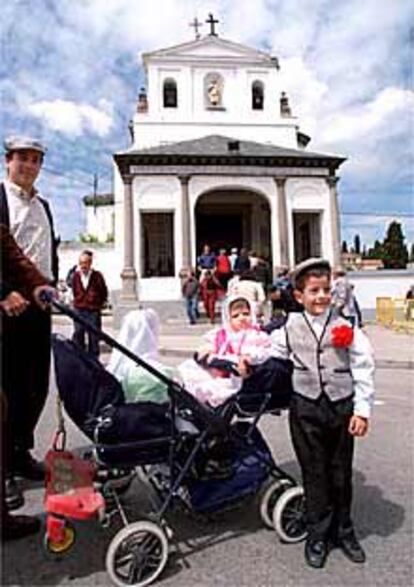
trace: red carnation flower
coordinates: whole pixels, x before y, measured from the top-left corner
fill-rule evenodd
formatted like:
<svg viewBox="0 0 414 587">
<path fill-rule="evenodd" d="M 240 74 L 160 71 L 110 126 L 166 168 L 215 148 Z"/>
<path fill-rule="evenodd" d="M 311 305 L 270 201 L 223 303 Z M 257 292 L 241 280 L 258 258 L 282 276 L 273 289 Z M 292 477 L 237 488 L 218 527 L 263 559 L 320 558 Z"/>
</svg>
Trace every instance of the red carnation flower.
<svg viewBox="0 0 414 587">
<path fill-rule="evenodd" d="M 334 347 L 339 348 L 346 348 L 350 346 L 353 342 L 354 334 L 352 327 L 346 325 L 337 326 L 332 328 L 331 334 L 332 336 L 331 340 Z"/>
</svg>

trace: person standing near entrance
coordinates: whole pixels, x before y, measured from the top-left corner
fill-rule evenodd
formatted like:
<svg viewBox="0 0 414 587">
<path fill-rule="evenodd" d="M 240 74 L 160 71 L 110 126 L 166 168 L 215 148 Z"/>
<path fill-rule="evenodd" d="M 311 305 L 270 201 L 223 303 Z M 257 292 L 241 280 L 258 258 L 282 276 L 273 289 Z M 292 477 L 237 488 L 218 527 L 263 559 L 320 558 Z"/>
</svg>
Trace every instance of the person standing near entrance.
<svg viewBox="0 0 414 587">
<path fill-rule="evenodd" d="M 198 297 L 200 286 L 200 282 L 195 278 L 195 273 L 192 269 L 186 278 L 183 282 L 182 289 L 182 293 L 185 300 L 187 316 L 191 325 L 196 324 L 197 319 L 198 315 Z"/>
<path fill-rule="evenodd" d="M 231 277 L 231 266 L 229 258 L 226 253 L 226 249 L 222 248 L 220 250 L 216 260 L 216 276 L 222 287 L 223 291 L 226 291 L 228 282 Z"/>
<path fill-rule="evenodd" d="M 107 287 L 103 275 L 98 271 L 92 269 L 93 253 L 88 250 L 84 250 L 79 257 L 79 265 L 73 276 L 73 304 L 79 315 L 87 320 L 96 328 L 101 329 L 101 311 L 107 300 L 108 294 Z M 73 341 L 86 351 L 91 355 L 97 358 L 99 357 L 99 340 L 97 336 L 91 332 L 86 331 L 84 326 L 75 321 L 74 328 Z M 89 340 L 86 346 L 85 342 L 85 334 Z"/>
<path fill-rule="evenodd" d="M 203 278 L 207 270 L 214 271 L 216 267 L 216 257 L 215 253 L 211 251 L 210 245 L 205 244 L 203 248 L 202 254 L 198 257 L 197 262 L 198 269 L 200 272 L 200 280 Z"/>
<path fill-rule="evenodd" d="M 34 459 L 30 452 L 34 445 L 34 431 L 45 403 L 49 386 L 49 379 L 51 340 L 51 311 L 44 311 L 32 303 L 19 318 L 4 316 L 2 327 L 3 346 L 2 351 L 2 388 L 7 400 L 12 433 L 10 441 L 11 456 L 6 485 L 6 496 L 10 504 L 21 501 L 21 493 L 13 477 L 18 475 L 30 480 L 43 480 L 45 473 L 44 464 Z M 0 221 L 9 231 L 22 251 L 43 275 L 48 283 L 55 283 L 58 278 L 57 240 L 55 236 L 52 217 L 49 206 L 36 189 L 35 183 L 41 169 L 46 149 L 38 140 L 29 137 L 13 136 L 4 141 L 7 177 L 0 185 Z"/>
<path fill-rule="evenodd" d="M 215 309 L 217 300 L 219 296 L 219 292 L 221 291 L 221 285 L 215 276 L 210 270 L 206 270 L 205 274 L 200 283 L 201 295 L 205 308 L 207 316 L 210 320 L 211 324 L 214 324 L 215 320 Z"/>
</svg>

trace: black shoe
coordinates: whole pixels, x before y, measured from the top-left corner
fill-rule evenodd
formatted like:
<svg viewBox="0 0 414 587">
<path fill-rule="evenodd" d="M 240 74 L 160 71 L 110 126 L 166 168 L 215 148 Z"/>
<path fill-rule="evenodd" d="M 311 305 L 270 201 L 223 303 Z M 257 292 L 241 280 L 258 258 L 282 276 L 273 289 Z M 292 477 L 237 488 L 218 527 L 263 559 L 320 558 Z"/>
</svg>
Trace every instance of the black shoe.
<svg viewBox="0 0 414 587">
<path fill-rule="evenodd" d="M 364 551 L 357 539 L 354 532 L 351 532 L 346 535 L 340 539 L 336 540 L 336 545 L 340 548 L 348 559 L 355 563 L 364 563 L 366 559 L 366 556 Z"/>
<path fill-rule="evenodd" d="M 17 453 L 13 459 L 12 465 L 13 469 L 13 473 L 17 476 L 20 476 L 30 480 L 40 481 L 45 479 L 46 469 L 43 463 L 38 461 L 33 458 L 29 451 L 22 453 Z"/>
<path fill-rule="evenodd" d="M 5 498 L 6 506 L 8 511 L 12 511 L 18 509 L 24 505 L 24 497 L 22 492 L 13 476 L 7 476 L 5 482 Z"/>
<path fill-rule="evenodd" d="M 305 544 L 305 559 L 308 565 L 314 568 L 322 568 L 325 564 L 328 553 L 328 549 L 326 541 L 321 540 L 310 540 L 308 539 Z"/>
<path fill-rule="evenodd" d="M 41 524 L 39 519 L 31 516 L 21 515 L 13 516 L 7 515 L 2 521 L 2 540 L 12 540 L 22 538 L 36 533 L 39 531 Z"/>
</svg>

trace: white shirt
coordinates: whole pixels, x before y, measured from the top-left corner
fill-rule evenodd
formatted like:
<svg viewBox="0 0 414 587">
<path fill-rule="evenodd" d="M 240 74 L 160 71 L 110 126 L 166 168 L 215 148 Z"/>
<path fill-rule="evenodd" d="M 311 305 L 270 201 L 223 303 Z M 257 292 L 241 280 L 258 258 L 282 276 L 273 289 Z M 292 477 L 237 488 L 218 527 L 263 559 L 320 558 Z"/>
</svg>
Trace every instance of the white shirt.
<svg viewBox="0 0 414 587">
<path fill-rule="evenodd" d="M 6 179 L 4 183 L 8 206 L 10 223 L 10 232 L 27 257 L 32 261 L 46 278 L 53 280 L 52 265 L 52 238 L 50 224 L 43 204 L 39 201 L 36 190 L 32 196 L 22 189 L 22 188 Z"/>
<path fill-rule="evenodd" d="M 366 418 L 370 417 L 375 392 L 374 383 L 374 373 L 375 367 L 373 350 L 368 338 L 358 327 L 354 327 L 354 336 L 353 341 L 349 348 L 350 358 L 350 368 L 353 380 L 354 400 L 354 414 Z M 271 336 L 272 346 L 271 351 L 271 355 L 279 358 L 288 359 L 290 354 L 287 345 L 285 329 L 283 327 L 272 331 Z M 305 315 L 319 340 L 322 333 L 327 317 L 327 312 L 319 316 L 312 315 L 305 311 Z"/>
<path fill-rule="evenodd" d="M 82 285 L 85 291 L 88 287 L 90 279 L 92 272 L 92 270 L 88 271 L 86 274 L 80 269 L 78 269 L 79 272 Z"/>
</svg>

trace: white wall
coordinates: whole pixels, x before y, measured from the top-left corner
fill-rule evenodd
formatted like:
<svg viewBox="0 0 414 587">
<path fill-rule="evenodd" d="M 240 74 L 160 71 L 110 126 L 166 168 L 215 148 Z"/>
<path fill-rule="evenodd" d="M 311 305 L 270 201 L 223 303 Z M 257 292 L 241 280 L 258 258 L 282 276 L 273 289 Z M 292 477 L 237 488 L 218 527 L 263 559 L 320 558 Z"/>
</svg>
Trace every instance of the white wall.
<svg viewBox="0 0 414 587">
<path fill-rule="evenodd" d="M 294 239 L 293 212 L 312 212 L 321 213 L 321 256 L 327 259 L 332 263 L 334 259 L 334 253 L 333 246 L 329 192 L 328 184 L 324 178 L 288 179 L 285 188 L 287 200 L 288 222 L 288 231 L 290 258 L 290 265 L 293 266 L 295 261 L 294 256 Z"/>
<path fill-rule="evenodd" d="M 109 234 L 110 235 L 114 236 L 114 231 L 115 213 L 113 205 L 106 205 L 104 206 L 100 205 L 95 207 L 91 206 L 86 206 L 86 233 L 94 236 L 99 239 L 99 241 L 103 243 L 107 242 Z"/>
<path fill-rule="evenodd" d="M 410 286 L 414 284 L 414 270 L 390 270 L 370 271 L 348 272 L 349 281 L 354 284 L 356 297 L 359 303 L 363 309 L 375 309 L 376 305 L 376 298 L 381 297 L 404 298 Z"/>
<path fill-rule="evenodd" d="M 410 286 L 414 284 L 414 269 L 403 271 L 374 271 L 348 272 L 348 278 L 355 287 L 355 293 L 362 309 L 367 310 L 375 310 L 377 297 L 404 297 Z M 60 278 L 64 279 L 69 269 L 77 262 L 80 252 L 85 248 L 91 248 L 94 252 L 94 267 L 102 272 L 111 291 L 121 289 L 121 282 L 120 275 L 122 268 L 122 258 L 116 251 L 114 247 L 92 246 L 77 243 L 69 245 L 61 246 L 59 250 L 60 268 Z M 139 281 L 140 300 L 144 301 L 177 300 L 181 297 L 178 280 L 174 278 L 152 278 Z"/>
</svg>

